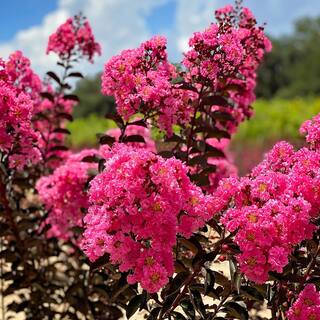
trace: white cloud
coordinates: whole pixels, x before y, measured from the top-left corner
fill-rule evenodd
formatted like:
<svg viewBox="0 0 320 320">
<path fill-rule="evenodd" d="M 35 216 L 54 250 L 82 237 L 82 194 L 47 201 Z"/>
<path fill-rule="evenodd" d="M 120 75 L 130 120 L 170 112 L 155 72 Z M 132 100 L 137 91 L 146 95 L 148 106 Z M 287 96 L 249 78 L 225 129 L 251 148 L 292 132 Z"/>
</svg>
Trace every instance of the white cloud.
<svg viewBox="0 0 320 320">
<path fill-rule="evenodd" d="M 96 63 L 92 66 L 88 63 L 81 66 L 82 71 L 92 73 L 102 69 L 103 63 L 111 56 L 126 48 L 134 47 L 151 36 L 148 30 L 145 17 L 155 8 L 165 3 L 168 0 L 64 0 L 60 0 L 58 4 L 58 8 L 44 17 L 41 25 L 35 26 L 17 33 L 11 41 L 4 43 L 0 43 L 0 56 L 7 57 L 11 52 L 19 49 L 23 51 L 25 55 L 31 59 L 33 68 L 38 72 L 42 74 L 50 68 L 53 68 L 56 58 L 53 53 L 48 56 L 45 54 L 47 42 L 49 35 L 55 31 L 57 27 L 69 17 L 81 11 L 87 16 L 90 22 L 97 40 L 102 46 L 102 56 L 96 60 Z"/>
<path fill-rule="evenodd" d="M 31 58 L 34 69 L 42 74 L 54 65 L 56 57 L 52 54 L 48 57 L 45 53 L 48 36 L 68 17 L 81 11 L 87 16 L 92 26 L 95 36 L 102 46 L 102 55 L 93 66 L 85 62 L 81 66 L 82 71 L 92 73 L 102 70 L 104 62 L 113 55 L 124 49 L 134 47 L 151 36 L 147 21 L 147 18 L 151 12 L 157 14 L 157 8 L 169 2 L 175 2 L 175 20 L 171 29 L 159 25 L 160 30 L 164 31 L 168 38 L 168 48 L 171 60 L 178 62 L 181 58 L 181 53 L 187 49 L 187 42 L 193 32 L 202 30 L 214 20 L 214 10 L 234 0 L 59 0 L 58 8 L 44 17 L 41 24 L 19 32 L 15 36 L 10 42 L 0 43 L 0 55 L 5 57 L 11 52 L 18 49 L 22 50 L 26 56 Z M 277 35 L 289 32 L 292 28 L 291 24 L 298 17 L 302 15 L 320 15 L 320 0 L 300 1 L 302 0 L 270 0 L 266 1 L 256 0 L 244 0 L 244 5 L 250 7 L 261 23 L 267 22 L 266 30 L 272 34 Z"/>
<path fill-rule="evenodd" d="M 213 21 L 213 13 L 214 9 L 218 7 L 219 0 L 199 0 L 195 1 L 185 0 L 177 0 L 176 22 L 177 40 L 177 50 L 181 52 L 185 51 L 188 47 L 188 40 L 193 33 L 193 32 L 203 30 L 207 26 Z"/>
</svg>

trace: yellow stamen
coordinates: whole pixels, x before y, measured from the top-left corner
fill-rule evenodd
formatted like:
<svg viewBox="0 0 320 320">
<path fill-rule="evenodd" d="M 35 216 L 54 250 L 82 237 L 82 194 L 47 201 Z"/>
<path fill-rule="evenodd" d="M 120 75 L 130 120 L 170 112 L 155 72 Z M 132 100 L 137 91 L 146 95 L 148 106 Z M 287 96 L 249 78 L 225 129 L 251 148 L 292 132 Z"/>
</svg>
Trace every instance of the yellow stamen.
<svg viewBox="0 0 320 320">
<path fill-rule="evenodd" d="M 153 283 L 157 283 L 158 282 L 160 278 L 160 274 L 156 272 L 157 273 L 153 273 L 151 276 L 151 280 Z"/>
</svg>

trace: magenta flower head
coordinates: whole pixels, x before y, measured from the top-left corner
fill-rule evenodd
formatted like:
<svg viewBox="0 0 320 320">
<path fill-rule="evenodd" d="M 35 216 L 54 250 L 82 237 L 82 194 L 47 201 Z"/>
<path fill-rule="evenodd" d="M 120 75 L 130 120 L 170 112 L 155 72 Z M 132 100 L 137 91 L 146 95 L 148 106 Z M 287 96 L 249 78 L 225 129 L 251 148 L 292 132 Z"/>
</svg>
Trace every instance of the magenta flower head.
<svg viewBox="0 0 320 320">
<path fill-rule="evenodd" d="M 296 301 L 287 313 L 288 320 L 316 320 L 320 319 L 320 293 L 316 291 L 316 286 L 313 284 L 308 284 L 304 289 L 299 295 Z"/>
<path fill-rule="evenodd" d="M 101 48 L 100 44 L 96 42 L 89 23 L 80 13 L 72 18 L 67 19 L 67 21 L 60 26 L 58 28 L 54 34 L 50 35 L 47 49 L 47 53 L 54 52 L 59 55 L 60 59 L 81 58 L 87 59 L 92 63 L 94 55 L 101 55 Z"/>
<path fill-rule="evenodd" d="M 204 225 L 205 221 L 212 216 L 213 208 L 212 197 L 204 195 L 200 188 L 191 183 L 187 175 L 187 167 L 180 161 L 174 158 L 166 160 L 146 149 L 136 148 L 122 144 L 117 144 L 109 151 L 109 155 L 105 152 L 106 160 L 104 171 L 93 179 L 90 184 L 89 195 L 90 206 L 84 219 L 85 225 L 85 231 L 83 237 L 82 248 L 92 262 L 106 253 L 110 254 L 111 262 L 119 265 L 120 271 L 131 273 L 128 277 L 129 283 L 139 282 L 143 288 L 150 292 L 157 292 L 168 282 L 168 278 L 173 275 L 174 270 L 173 255 L 173 248 L 176 243 L 176 239 L 179 234 L 187 237 Z"/>
</svg>

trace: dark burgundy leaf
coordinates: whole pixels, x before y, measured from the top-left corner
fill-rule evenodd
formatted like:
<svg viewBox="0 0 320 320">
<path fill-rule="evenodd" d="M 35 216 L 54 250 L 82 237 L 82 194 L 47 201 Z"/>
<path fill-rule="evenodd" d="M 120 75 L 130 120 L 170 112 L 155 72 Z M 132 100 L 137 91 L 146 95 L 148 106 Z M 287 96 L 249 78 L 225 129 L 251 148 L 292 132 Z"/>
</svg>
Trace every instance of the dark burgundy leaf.
<svg viewBox="0 0 320 320">
<path fill-rule="evenodd" d="M 215 128 L 213 128 L 208 131 L 207 138 L 215 138 L 219 139 L 224 138 L 230 139 L 231 138 L 230 134 L 226 131 Z"/>
<path fill-rule="evenodd" d="M 227 112 L 215 111 L 212 114 L 211 112 L 211 116 L 216 119 L 223 121 L 234 121 L 234 119 L 231 115 L 231 114 Z"/>
<path fill-rule="evenodd" d="M 191 166 L 198 165 L 199 165 L 203 166 L 207 164 L 207 161 L 205 157 L 201 155 L 197 156 L 195 156 L 189 160 L 188 164 Z"/>
<path fill-rule="evenodd" d="M 124 137 L 123 142 L 127 143 L 130 142 L 141 143 L 145 143 L 145 139 L 142 136 L 138 135 L 129 135 L 131 136 L 126 136 Z"/>
<path fill-rule="evenodd" d="M 225 307 L 228 312 L 228 315 L 233 317 L 237 319 L 244 320 L 248 320 L 249 318 L 248 311 L 244 307 L 237 303 L 232 301 L 225 303 Z"/>
<path fill-rule="evenodd" d="M 230 105 L 226 99 L 221 96 L 217 95 L 212 95 L 214 96 L 208 96 L 203 98 L 202 101 L 202 105 L 207 105 L 211 106 L 214 105 L 223 106 L 225 107 Z"/>
<path fill-rule="evenodd" d="M 92 271 L 98 269 L 99 269 L 105 266 L 109 261 L 110 255 L 107 253 L 105 254 L 101 257 L 94 261 L 95 262 L 90 263 L 90 268 Z"/>
<path fill-rule="evenodd" d="M 47 92 L 41 92 L 40 94 L 42 98 L 47 99 L 52 102 L 54 103 L 54 97 L 51 93 Z"/>
<path fill-rule="evenodd" d="M 107 135 L 102 135 L 99 139 L 99 143 L 102 145 L 109 144 L 107 145 L 111 145 L 115 142 L 115 138 L 111 136 Z"/>
<path fill-rule="evenodd" d="M 84 162 L 93 163 L 97 163 L 99 162 L 101 158 L 99 156 L 95 155 L 90 155 L 85 157 L 80 161 Z"/>
<path fill-rule="evenodd" d="M 67 77 L 72 77 L 83 78 L 85 77 L 81 74 L 83 73 L 77 72 L 72 72 L 68 74 Z"/>
<path fill-rule="evenodd" d="M 63 98 L 66 100 L 70 100 L 78 102 L 80 101 L 77 95 L 71 94 L 67 94 L 66 96 L 65 94 Z"/>
<path fill-rule="evenodd" d="M 63 145 L 57 145 L 55 146 L 50 148 L 50 151 L 68 151 L 69 149 L 69 148 Z"/>
<path fill-rule="evenodd" d="M 170 158 L 174 156 L 172 151 L 162 151 L 157 154 L 161 156 L 164 158 Z"/>
<path fill-rule="evenodd" d="M 71 123 L 73 120 L 73 118 L 71 114 L 67 113 L 59 113 L 56 115 L 58 118 L 62 118 L 70 121 Z"/>
<path fill-rule="evenodd" d="M 132 125 L 141 126 L 147 128 L 148 126 L 147 124 L 144 120 L 140 119 L 142 120 L 137 120 L 133 122 L 130 123 L 130 125 Z"/>
<path fill-rule="evenodd" d="M 126 315 L 127 319 L 129 319 L 137 312 L 140 307 L 140 306 L 143 301 L 143 296 L 141 295 L 137 295 L 132 298 L 126 307 Z"/>
<path fill-rule="evenodd" d="M 68 135 L 72 133 L 67 129 L 63 128 L 55 128 L 53 132 L 55 133 L 59 133 L 68 134 Z"/>
<path fill-rule="evenodd" d="M 54 80 L 60 85 L 61 85 L 61 83 L 60 79 L 53 71 L 49 71 L 48 73 L 47 71 L 47 75 Z"/>
</svg>

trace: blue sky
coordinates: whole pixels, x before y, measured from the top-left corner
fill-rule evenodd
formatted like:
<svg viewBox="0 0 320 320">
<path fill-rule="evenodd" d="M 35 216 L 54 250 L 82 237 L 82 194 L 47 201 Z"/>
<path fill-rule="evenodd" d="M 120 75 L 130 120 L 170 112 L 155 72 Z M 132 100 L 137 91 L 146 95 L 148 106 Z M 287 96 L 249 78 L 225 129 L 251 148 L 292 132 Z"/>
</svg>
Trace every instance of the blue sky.
<svg viewBox="0 0 320 320">
<path fill-rule="evenodd" d="M 57 0 L 4 0 L 1 4 L 1 8 L 2 13 L 0 21 L 0 41 L 7 41 L 14 37 L 15 33 L 21 30 L 25 29 L 34 25 L 40 24 L 44 16 L 57 8 Z"/>
<path fill-rule="evenodd" d="M 81 11 L 88 17 L 98 40 L 102 44 L 103 54 L 94 66 L 84 65 L 84 71 L 95 72 L 101 69 L 104 62 L 113 55 L 124 49 L 135 46 L 147 39 L 154 34 L 162 34 L 167 36 L 170 60 L 176 61 L 181 58 L 181 53 L 186 47 L 186 43 L 192 32 L 204 29 L 213 19 L 213 13 L 215 9 L 233 1 L 231 0 L 6 0 L 1 3 L 2 13 L 0 21 L 0 56 L 5 57 L 11 52 L 17 49 L 21 50 L 30 57 L 36 70 L 41 73 L 50 65 L 54 64 L 55 57 L 46 57 L 44 53 L 48 36 L 69 16 Z M 260 23 L 267 23 L 266 31 L 273 36 L 277 36 L 291 32 L 293 28 L 293 21 L 302 16 L 315 16 L 320 15 L 320 0 L 244 0 L 244 4 L 252 9 Z"/>
</svg>

